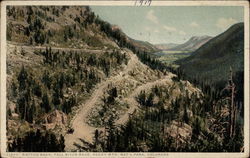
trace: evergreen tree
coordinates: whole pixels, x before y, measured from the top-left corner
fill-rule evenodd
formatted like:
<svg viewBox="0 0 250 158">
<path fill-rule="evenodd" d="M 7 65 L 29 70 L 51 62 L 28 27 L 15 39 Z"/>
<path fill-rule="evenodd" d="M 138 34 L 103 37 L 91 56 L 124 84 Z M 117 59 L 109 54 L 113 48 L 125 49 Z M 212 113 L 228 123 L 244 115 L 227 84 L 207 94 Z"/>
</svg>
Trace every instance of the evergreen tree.
<svg viewBox="0 0 250 158">
<path fill-rule="evenodd" d="M 29 24 L 31 24 L 31 17 L 32 16 L 28 15 L 27 22 Z"/>
<path fill-rule="evenodd" d="M 187 106 L 184 102 L 184 108 L 183 119 L 185 123 L 189 124 L 189 117 L 187 111 Z"/>
<path fill-rule="evenodd" d="M 26 83 L 28 78 L 28 74 L 25 68 L 24 67 L 23 65 L 22 67 L 17 79 L 18 79 L 19 83 L 19 91 L 21 91 L 25 89 L 26 89 Z"/>
<path fill-rule="evenodd" d="M 48 132 L 42 132 L 46 134 L 42 134 L 39 130 L 35 131 L 30 131 L 26 133 L 25 134 L 24 138 L 20 138 L 19 136 L 15 137 L 13 144 L 8 146 L 8 151 L 12 152 L 16 151 L 17 152 L 60 152 L 64 151 L 64 147 L 65 147 L 64 143 L 64 139 L 62 135 L 60 137 L 59 142 L 57 139 L 55 135 L 55 134 Z"/>
<path fill-rule="evenodd" d="M 51 107 L 47 93 L 45 93 L 42 98 L 41 108 L 45 109 L 45 112 L 48 113 L 51 109 Z"/>
</svg>

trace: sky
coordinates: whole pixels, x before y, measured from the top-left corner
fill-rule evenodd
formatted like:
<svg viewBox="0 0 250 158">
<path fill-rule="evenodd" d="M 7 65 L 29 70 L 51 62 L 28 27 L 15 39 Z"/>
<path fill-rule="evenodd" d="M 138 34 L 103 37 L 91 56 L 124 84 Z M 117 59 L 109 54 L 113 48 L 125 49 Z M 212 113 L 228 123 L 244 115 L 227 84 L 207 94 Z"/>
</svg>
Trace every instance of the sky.
<svg viewBox="0 0 250 158">
<path fill-rule="evenodd" d="M 243 22 L 244 18 L 244 12 L 243 7 L 239 6 L 152 6 L 148 7 L 144 6 L 140 7 L 128 6 L 91 6 L 91 9 L 102 19 L 112 24 L 117 25 L 130 37 L 138 40 L 147 41 L 154 44 L 167 43 L 183 43 L 193 36 L 202 36 L 204 35 L 215 36 L 223 32 L 227 29 L 232 25 L 239 22 Z"/>
</svg>

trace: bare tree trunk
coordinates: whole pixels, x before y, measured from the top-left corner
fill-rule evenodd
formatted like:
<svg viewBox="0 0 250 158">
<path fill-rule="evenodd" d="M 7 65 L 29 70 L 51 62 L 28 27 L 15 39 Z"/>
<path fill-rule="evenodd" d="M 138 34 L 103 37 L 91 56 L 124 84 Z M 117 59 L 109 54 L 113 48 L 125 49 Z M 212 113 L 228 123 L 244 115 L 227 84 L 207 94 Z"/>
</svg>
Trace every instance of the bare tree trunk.
<svg viewBox="0 0 250 158">
<path fill-rule="evenodd" d="M 236 104 L 234 104 L 234 109 L 233 122 L 233 131 L 232 135 L 234 138 L 235 134 L 236 125 L 237 115 L 237 110 L 238 112 Z"/>
<path fill-rule="evenodd" d="M 233 81 L 233 74 L 231 66 L 230 69 L 230 75 L 227 87 L 225 88 L 228 89 L 231 94 L 230 98 L 231 102 L 229 108 L 229 134 L 230 138 L 234 137 L 235 132 L 236 116 L 236 106 L 234 101 L 235 97 L 235 85 Z"/>
<path fill-rule="evenodd" d="M 180 120 L 178 118 L 177 127 L 177 131 L 176 138 L 176 142 L 175 146 L 176 150 L 178 149 L 179 145 L 178 140 L 179 142 L 179 132 Z"/>
</svg>

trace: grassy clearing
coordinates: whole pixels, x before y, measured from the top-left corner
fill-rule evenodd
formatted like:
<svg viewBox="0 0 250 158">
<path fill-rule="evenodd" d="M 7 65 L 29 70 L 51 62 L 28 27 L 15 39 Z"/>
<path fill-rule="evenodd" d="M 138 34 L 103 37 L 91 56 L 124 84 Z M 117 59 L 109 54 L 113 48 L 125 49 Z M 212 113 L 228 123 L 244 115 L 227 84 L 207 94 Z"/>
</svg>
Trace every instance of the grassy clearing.
<svg viewBox="0 0 250 158">
<path fill-rule="evenodd" d="M 165 63 L 169 64 L 173 64 L 174 62 L 175 61 L 180 59 L 185 58 L 189 56 L 190 56 L 191 52 L 187 51 L 161 51 L 163 52 L 159 52 L 155 54 L 157 55 L 159 60 Z"/>
</svg>

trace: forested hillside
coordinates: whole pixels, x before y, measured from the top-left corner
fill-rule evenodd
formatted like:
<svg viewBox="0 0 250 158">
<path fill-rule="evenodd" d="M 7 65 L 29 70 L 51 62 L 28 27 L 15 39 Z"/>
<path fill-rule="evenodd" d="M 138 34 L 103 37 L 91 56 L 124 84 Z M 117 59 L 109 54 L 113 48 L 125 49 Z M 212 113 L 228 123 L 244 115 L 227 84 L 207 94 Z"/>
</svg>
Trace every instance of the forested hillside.
<svg viewBox="0 0 250 158">
<path fill-rule="evenodd" d="M 78 48 L 89 48 L 93 47 L 98 48 L 111 48 L 117 43 L 121 46 L 126 46 L 130 45 L 139 48 L 144 51 L 152 51 L 157 49 L 152 45 L 145 42 L 134 40 L 128 37 L 116 26 L 102 20 L 92 12 L 88 6 L 84 7 L 75 7 L 63 6 L 59 7 L 51 6 L 41 6 L 13 7 L 9 6 L 7 9 L 7 40 L 19 43 L 31 45 L 48 45 L 57 47 Z"/>
<path fill-rule="evenodd" d="M 216 89 L 222 90 L 225 86 L 230 76 L 230 70 L 233 74 L 234 83 L 235 81 L 237 91 L 237 95 L 236 99 L 241 102 L 243 102 L 244 80 L 244 23 L 239 23 L 232 26 L 227 30 L 223 33 L 212 39 L 195 52 L 190 56 L 186 58 L 180 60 L 175 63 L 180 64 L 180 73 L 183 73 L 187 80 L 191 80 L 196 83 L 204 87 L 207 85 L 212 85 L 216 87 Z"/>
<path fill-rule="evenodd" d="M 194 76 L 202 78 L 207 78 L 212 82 L 216 82 L 221 80 L 225 82 L 228 78 L 229 71 L 230 65 L 234 72 L 243 72 L 244 60 L 243 50 L 244 48 L 244 23 L 240 23 L 232 26 L 228 30 L 214 38 L 200 48 L 187 58 L 186 58 L 176 62 L 181 65 L 181 68 L 185 71 L 188 76 Z"/>
<path fill-rule="evenodd" d="M 192 53 L 192 55 L 186 58 L 185 58 L 175 62 L 180 65 L 176 72 L 181 79 L 189 80 L 193 84 L 202 89 L 203 93 L 208 94 L 211 98 L 212 96 L 213 104 L 210 108 L 213 108 L 219 106 L 215 104 L 222 104 L 223 100 L 231 101 L 231 103 L 227 102 L 228 105 L 227 110 L 229 114 L 229 134 L 230 138 L 238 136 L 242 137 L 243 133 L 243 129 L 244 121 L 243 122 L 244 114 L 244 23 L 239 23 L 233 25 L 227 30 L 221 34 L 213 38 L 196 51 Z"/>
<path fill-rule="evenodd" d="M 199 89 L 187 80 L 180 70 L 176 71 L 152 57 L 150 53 L 158 50 L 149 43 L 131 39 L 117 27 L 102 20 L 87 6 L 7 6 L 7 13 L 7 139 L 8 151 L 46 151 L 50 152 L 61 151 L 160 151 L 243 151 L 242 119 L 238 116 L 237 123 L 233 123 L 230 100 L 227 99 L 231 91 L 221 94 L 212 87 Z M 238 112 L 244 111 L 240 108 Z"/>
<path fill-rule="evenodd" d="M 64 135 L 70 130 L 71 122 L 78 110 L 80 105 L 87 101 L 97 84 L 118 73 L 124 69 L 131 58 L 123 47 L 128 47 L 134 50 L 146 62 L 152 62 L 151 67 L 157 67 L 158 63 L 143 52 L 146 51 L 152 51 L 155 49 L 152 45 L 129 38 L 119 29 L 102 20 L 92 12 L 89 7 L 70 7 L 64 6 L 60 7 L 46 6 L 36 7 L 38 6 L 17 7 L 9 6 L 7 9 L 7 33 L 8 47 L 7 58 L 8 92 L 7 113 L 8 141 L 9 151 L 31 151 L 48 150 L 39 147 L 32 149 L 32 144 L 25 144 L 26 139 L 31 139 L 30 134 L 35 135 L 39 133 L 36 139 L 45 139 L 41 137 L 49 130 L 52 136 L 60 140 L 59 143 L 64 143 Z M 53 138 L 50 143 L 58 143 Z M 151 74 L 158 74 L 150 70 Z M 132 71 L 137 78 L 141 78 Z M 24 145 L 19 141 L 23 140 Z M 57 147 L 51 150 L 56 151 Z M 60 151 L 65 149 L 59 148 Z"/>
</svg>

